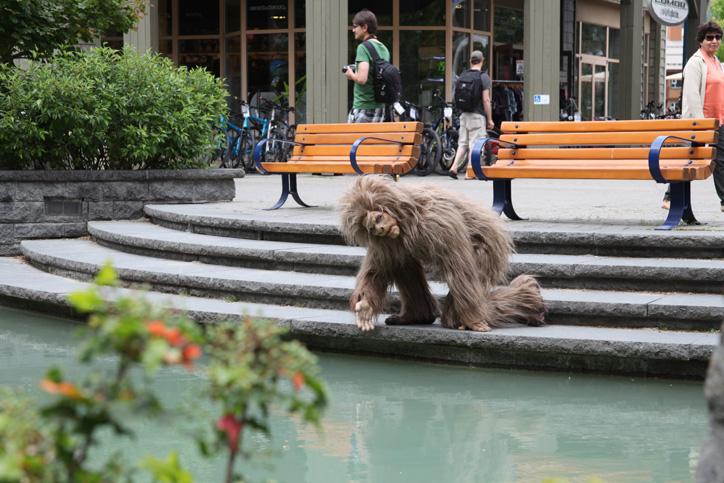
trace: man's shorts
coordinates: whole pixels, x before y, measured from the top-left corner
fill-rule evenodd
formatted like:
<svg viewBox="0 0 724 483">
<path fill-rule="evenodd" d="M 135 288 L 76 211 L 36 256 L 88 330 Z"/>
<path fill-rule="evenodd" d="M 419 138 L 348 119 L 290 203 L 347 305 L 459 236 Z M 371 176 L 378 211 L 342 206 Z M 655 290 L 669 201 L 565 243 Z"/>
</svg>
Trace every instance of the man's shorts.
<svg viewBox="0 0 724 483">
<path fill-rule="evenodd" d="M 348 117 L 347 123 L 375 123 L 384 121 L 384 108 L 379 108 L 375 109 L 353 109 L 349 112 Z"/>
<path fill-rule="evenodd" d="M 460 116 L 460 123 L 458 144 L 458 148 L 462 147 L 467 148 L 474 145 L 477 140 L 486 136 L 487 136 L 486 121 L 485 116 L 474 112 L 468 113 L 463 112 Z"/>
</svg>

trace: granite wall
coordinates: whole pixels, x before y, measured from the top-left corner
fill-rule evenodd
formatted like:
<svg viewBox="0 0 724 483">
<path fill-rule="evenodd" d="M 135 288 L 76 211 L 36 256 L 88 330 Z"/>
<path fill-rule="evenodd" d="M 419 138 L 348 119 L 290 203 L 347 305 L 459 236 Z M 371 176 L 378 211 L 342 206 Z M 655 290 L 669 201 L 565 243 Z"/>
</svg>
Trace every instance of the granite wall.
<svg viewBox="0 0 724 483">
<path fill-rule="evenodd" d="M 96 220 L 115 220 L 144 218 L 143 210 L 144 204 L 176 203 L 197 203 L 231 201 L 235 195 L 234 178 L 243 177 L 245 172 L 240 169 L 199 169 L 201 170 L 73 171 L 31 170 L 23 171 L 0 171 L 0 256 L 14 256 L 20 254 L 19 243 L 24 239 L 78 237 L 88 235 L 86 222 Z"/>
</svg>

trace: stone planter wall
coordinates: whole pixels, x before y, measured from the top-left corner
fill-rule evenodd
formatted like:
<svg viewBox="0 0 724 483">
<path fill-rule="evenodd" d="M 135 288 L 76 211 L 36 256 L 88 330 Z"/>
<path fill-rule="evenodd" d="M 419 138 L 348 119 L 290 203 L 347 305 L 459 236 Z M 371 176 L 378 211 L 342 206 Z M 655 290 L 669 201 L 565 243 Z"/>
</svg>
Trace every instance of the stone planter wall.
<svg viewBox="0 0 724 483">
<path fill-rule="evenodd" d="M 88 235 L 86 222 L 96 220 L 115 220 L 144 218 L 143 210 L 144 204 L 174 203 L 197 203 L 231 201 L 235 195 L 234 178 L 244 177 L 244 171 L 240 169 L 211 169 L 207 170 L 69 171 L 0 171 L 0 256 L 12 256 L 20 254 L 19 243 L 24 239 L 77 237 Z"/>
</svg>

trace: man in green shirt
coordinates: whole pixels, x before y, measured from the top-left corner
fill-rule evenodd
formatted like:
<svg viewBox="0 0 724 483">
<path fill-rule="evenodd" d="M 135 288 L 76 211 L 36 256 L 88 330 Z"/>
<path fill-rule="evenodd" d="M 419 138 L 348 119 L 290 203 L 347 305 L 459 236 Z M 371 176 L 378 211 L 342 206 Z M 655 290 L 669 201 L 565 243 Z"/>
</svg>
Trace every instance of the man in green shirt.
<svg viewBox="0 0 724 483">
<path fill-rule="evenodd" d="M 379 122 L 384 121 L 384 104 L 375 102 L 374 97 L 374 89 L 371 68 L 373 60 L 366 46 L 360 43 L 357 48 L 356 57 L 356 70 L 347 69 L 345 73 L 346 77 L 355 82 L 353 93 L 353 105 L 348 117 L 348 123 Z M 369 40 L 376 50 L 379 57 L 388 61 L 390 60 L 390 54 L 387 48 L 376 38 L 377 22 L 375 15 L 367 9 L 363 9 L 353 17 L 353 32 L 356 40 L 363 42 Z"/>
</svg>

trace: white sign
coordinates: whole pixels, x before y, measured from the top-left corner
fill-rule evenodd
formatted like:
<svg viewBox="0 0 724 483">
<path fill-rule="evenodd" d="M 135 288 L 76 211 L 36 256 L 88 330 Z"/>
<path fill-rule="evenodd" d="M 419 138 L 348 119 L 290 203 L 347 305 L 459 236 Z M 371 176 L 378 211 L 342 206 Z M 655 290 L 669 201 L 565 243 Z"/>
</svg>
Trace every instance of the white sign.
<svg viewBox="0 0 724 483">
<path fill-rule="evenodd" d="M 534 95 L 534 105 L 549 105 L 550 103 L 550 95 Z"/>
<path fill-rule="evenodd" d="M 524 74 L 524 60 L 516 60 L 516 75 L 519 76 L 523 76 Z"/>
<path fill-rule="evenodd" d="M 649 11 L 653 18 L 660 24 L 668 26 L 676 26 L 681 24 L 687 19 L 689 12 L 689 8 L 687 0 L 649 0 Z"/>
</svg>

